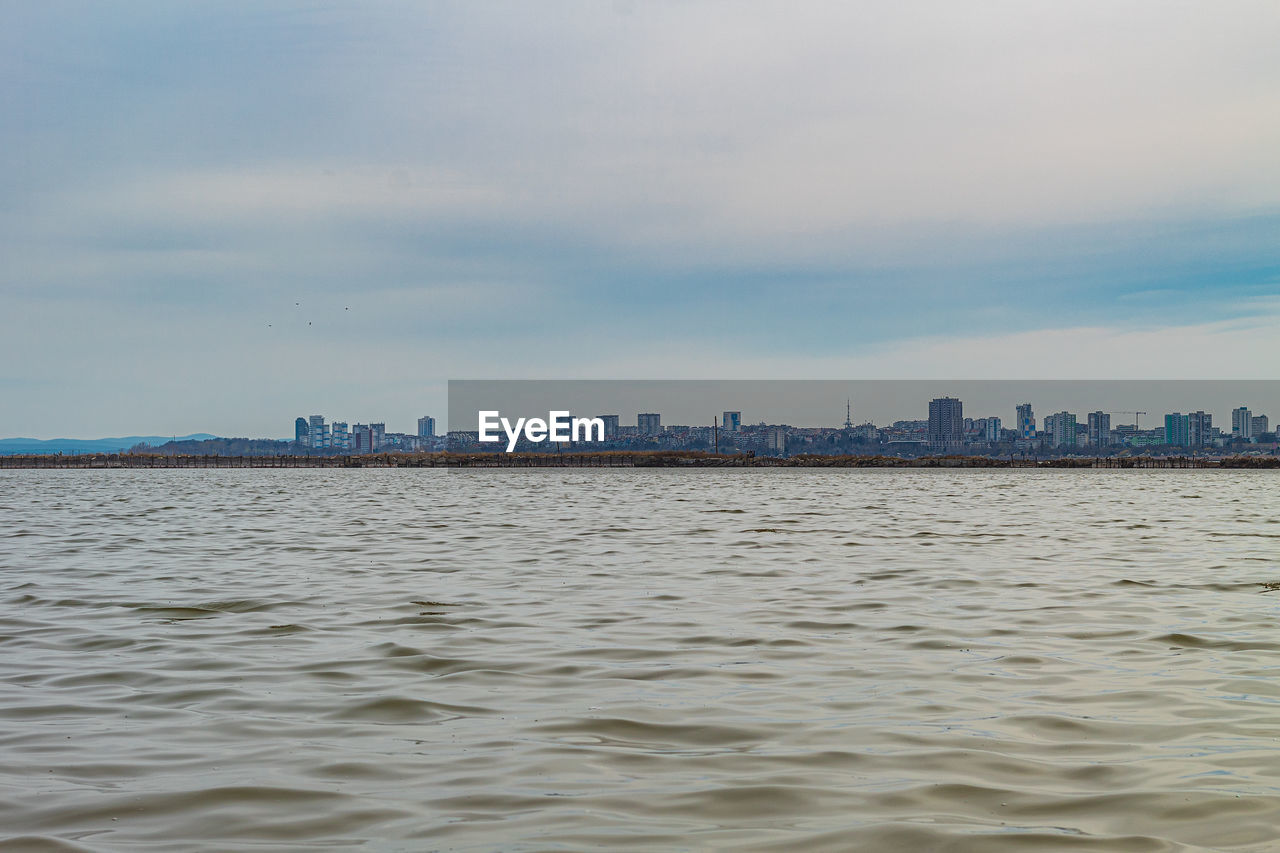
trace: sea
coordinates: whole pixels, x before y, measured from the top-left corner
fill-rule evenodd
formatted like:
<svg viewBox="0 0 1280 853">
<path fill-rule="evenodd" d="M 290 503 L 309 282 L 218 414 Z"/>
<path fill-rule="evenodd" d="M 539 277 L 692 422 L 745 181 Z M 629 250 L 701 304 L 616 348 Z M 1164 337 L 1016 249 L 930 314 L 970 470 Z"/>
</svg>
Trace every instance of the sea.
<svg viewBox="0 0 1280 853">
<path fill-rule="evenodd" d="M 500 850 L 1280 851 L 1280 472 L 1211 470 L 349 469 L 0 471 L 0 851 Z"/>
</svg>

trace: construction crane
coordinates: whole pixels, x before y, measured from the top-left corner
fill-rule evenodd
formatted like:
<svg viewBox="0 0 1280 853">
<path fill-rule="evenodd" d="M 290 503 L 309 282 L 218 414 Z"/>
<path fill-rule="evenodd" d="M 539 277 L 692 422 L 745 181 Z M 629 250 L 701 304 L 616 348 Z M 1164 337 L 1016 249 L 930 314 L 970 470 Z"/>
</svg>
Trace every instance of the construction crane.
<svg viewBox="0 0 1280 853">
<path fill-rule="evenodd" d="M 1144 414 L 1149 414 L 1145 411 L 1137 411 L 1130 410 L 1126 411 L 1113 411 L 1112 414 L 1134 414 L 1134 421 L 1135 429 L 1140 429 L 1140 425 L 1138 416 Z"/>
</svg>

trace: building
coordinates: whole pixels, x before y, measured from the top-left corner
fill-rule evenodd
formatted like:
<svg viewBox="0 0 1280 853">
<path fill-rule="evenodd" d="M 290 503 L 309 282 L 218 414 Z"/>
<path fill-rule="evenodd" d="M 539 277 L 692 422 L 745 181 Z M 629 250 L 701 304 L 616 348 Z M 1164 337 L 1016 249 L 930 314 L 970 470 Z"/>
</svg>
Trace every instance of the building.
<svg viewBox="0 0 1280 853">
<path fill-rule="evenodd" d="M 1232 411 L 1232 434 L 1233 438 L 1248 440 L 1253 439 L 1252 424 L 1252 413 L 1247 407 L 1242 406 Z"/>
<path fill-rule="evenodd" d="M 298 417 L 295 422 L 295 442 L 304 446 L 309 446 L 310 442 L 310 429 L 308 420 L 303 417 Z"/>
<path fill-rule="evenodd" d="M 1036 420 L 1030 403 L 1023 403 L 1016 406 L 1017 416 L 1016 426 L 1018 438 L 1023 439 L 1033 439 L 1036 435 Z"/>
<path fill-rule="evenodd" d="M 639 413 L 637 416 L 637 430 L 640 435 L 658 435 L 662 433 L 661 421 L 661 417 L 659 413 Z"/>
<path fill-rule="evenodd" d="M 927 434 L 927 440 L 935 449 L 952 449 L 963 445 L 964 437 L 963 425 L 964 421 L 962 401 L 956 398 L 944 397 L 930 401 Z"/>
<path fill-rule="evenodd" d="M 1095 447 L 1105 447 L 1111 444 L 1110 414 L 1100 411 L 1096 411 L 1088 414 L 1087 419 L 1089 444 Z"/>
<path fill-rule="evenodd" d="M 435 418 L 428 416 L 423 416 L 418 419 L 417 424 L 417 436 L 420 438 L 430 438 L 435 436 Z"/>
<path fill-rule="evenodd" d="M 1214 430 L 1212 424 L 1212 415 L 1201 410 L 1188 414 L 1188 424 L 1189 446 L 1194 447 L 1202 447 L 1212 445 L 1214 441 Z"/>
<path fill-rule="evenodd" d="M 330 435 L 330 445 L 331 449 L 342 452 L 350 452 L 351 448 L 350 435 L 348 428 L 348 424 L 344 422 L 333 422 L 331 426 Z"/>
<path fill-rule="evenodd" d="M 784 426 L 770 426 L 765 428 L 764 433 L 764 447 L 766 451 L 772 454 L 785 455 L 787 442 L 787 428 Z"/>
<path fill-rule="evenodd" d="M 619 434 L 619 416 L 616 414 L 604 414 L 596 416 L 604 423 L 604 437 L 606 441 L 615 440 Z"/>
<path fill-rule="evenodd" d="M 724 411 L 722 418 L 722 429 L 726 432 L 736 432 L 740 431 L 741 423 L 741 411 Z"/>
<path fill-rule="evenodd" d="M 1180 447 L 1187 447 L 1191 445 L 1190 428 L 1190 416 L 1179 413 L 1165 414 L 1164 441 L 1165 445 Z"/>
<path fill-rule="evenodd" d="M 385 443 L 385 423 L 371 423 L 369 427 L 371 435 L 371 442 L 372 450 L 376 452 L 382 449 Z"/>
<path fill-rule="evenodd" d="M 985 441 L 989 443 L 998 443 L 1001 439 L 1001 419 L 998 417 L 987 417 L 983 436 Z"/>
<path fill-rule="evenodd" d="M 1257 440 L 1262 434 L 1270 432 L 1269 425 L 1269 418 L 1265 415 L 1251 416 L 1251 437 Z"/>
<path fill-rule="evenodd" d="M 1076 415 L 1063 411 L 1052 416 L 1052 443 L 1054 447 L 1074 447 L 1077 443 L 1077 432 Z"/>
<path fill-rule="evenodd" d="M 365 454 L 373 452 L 372 441 L 372 434 L 368 425 L 356 423 L 352 426 L 350 439 L 351 447 L 351 452 L 358 454 Z"/>
<path fill-rule="evenodd" d="M 312 415 L 309 420 L 309 446 L 316 449 L 323 449 L 328 447 L 328 428 L 325 424 L 325 418 L 321 415 Z"/>
<path fill-rule="evenodd" d="M 1114 443 L 1121 445 L 1127 445 L 1131 443 L 1130 439 L 1139 433 L 1138 428 L 1136 424 L 1118 424 L 1112 432 Z"/>
</svg>

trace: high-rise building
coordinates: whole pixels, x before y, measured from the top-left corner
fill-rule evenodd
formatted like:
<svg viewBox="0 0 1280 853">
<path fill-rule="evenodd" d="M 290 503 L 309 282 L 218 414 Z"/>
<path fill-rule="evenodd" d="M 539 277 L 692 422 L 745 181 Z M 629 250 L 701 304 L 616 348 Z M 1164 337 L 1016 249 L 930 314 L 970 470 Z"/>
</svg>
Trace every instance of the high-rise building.
<svg viewBox="0 0 1280 853">
<path fill-rule="evenodd" d="M 1187 447 L 1191 445 L 1190 428 L 1190 416 L 1175 412 L 1175 413 L 1165 415 L 1164 442 L 1168 446 Z"/>
<path fill-rule="evenodd" d="M 1088 414 L 1088 436 L 1089 444 L 1095 447 L 1105 447 L 1111 444 L 1110 414 L 1100 411 L 1096 411 Z"/>
<path fill-rule="evenodd" d="M 1251 437 L 1257 439 L 1264 433 L 1270 432 L 1269 425 L 1269 418 L 1265 415 L 1251 416 Z"/>
<path fill-rule="evenodd" d="M 1253 438 L 1252 429 L 1252 415 L 1250 410 L 1246 406 L 1242 406 L 1232 411 L 1232 434 L 1234 438 L 1245 439 L 1247 440 Z"/>
<path fill-rule="evenodd" d="M 661 434 L 662 430 L 661 423 L 661 417 L 659 413 L 639 413 L 637 416 L 637 430 L 640 435 L 656 435 Z"/>
<path fill-rule="evenodd" d="M 331 449 L 343 452 L 349 452 L 351 448 L 350 435 L 348 428 L 348 424 L 344 422 L 333 422 L 330 431 L 330 445 Z"/>
<path fill-rule="evenodd" d="M 356 423 L 351 427 L 351 452 L 359 454 L 367 454 L 373 452 L 372 440 L 372 435 L 369 425 Z"/>
<path fill-rule="evenodd" d="M 312 415 L 309 420 L 309 427 L 310 447 L 318 449 L 324 449 L 327 445 L 326 439 L 328 431 L 325 425 L 325 418 L 321 415 Z"/>
<path fill-rule="evenodd" d="M 995 443 L 1001 441 L 1001 418 L 992 416 L 986 419 L 984 438 L 988 443 Z"/>
<path fill-rule="evenodd" d="M 303 417 L 298 417 L 295 422 L 295 442 L 304 446 L 309 446 L 310 442 L 310 429 L 308 420 Z"/>
<path fill-rule="evenodd" d="M 596 416 L 604 422 L 604 437 L 606 441 L 613 440 L 617 438 L 619 431 L 619 416 L 616 414 L 606 414 Z"/>
<path fill-rule="evenodd" d="M 1188 414 L 1188 427 L 1189 447 L 1203 447 L 1213 444 L 1212 415 L 1201 410 Z"/>
<path fill-rule="evenodd" d="M 741 415 L 740 411 L 724 411 L 722 419 L 722 429 L 726 432 L 736 432 L 740 431 Z"/>
<path fill-rule="evenodd" d="M 1022 403 L 1017 406 L 1017 424 L 1016 426 L 1018 437 L 1022 439 L 1031 439 L 1035 437 L 1036 433 L 1036 420 L 1030 403 Z"/>
<path fill-rule="evenodd" d="M 1076 415 L 1063 411 L 1052 416 L 1052 442 L 1054 447 L 1074 447 L 1077 443 Z"/>
<path fill-rule="evenodd" d="M 384 446 L 385 440 L 385 423 L 371 423 L 369 427 L 371 435 L 371 447 L 374 452 L 378 451 Z"/>
<path fill-rule="evenodd" d="M 435 418 L 428 416 L 424 416 L 419 418 L 417 422 L 418 430 L 417 435 L 421 438 L 427 438 L 434 437 L 435 433 Z"/>
<path fill-rule="evenodd" d="M 963 402 L 956 398 L 944 397 L 931 400 L 929 406 L 929 415 L 927 431 L 927 440 L 937 449 L 946 449 L 958 447 L 963 444 L 964 437 L 963 424 Z"/>
</svg>

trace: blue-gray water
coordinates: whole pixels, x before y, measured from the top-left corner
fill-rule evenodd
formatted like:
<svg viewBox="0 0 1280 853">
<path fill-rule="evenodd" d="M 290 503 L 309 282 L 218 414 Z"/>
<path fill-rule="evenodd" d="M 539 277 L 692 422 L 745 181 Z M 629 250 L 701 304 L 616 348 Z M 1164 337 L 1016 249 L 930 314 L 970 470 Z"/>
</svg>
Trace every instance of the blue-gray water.
<svg viewBox="0 0 1280 853">
<path fill-rule="evenodd" d="M 253 471 L 7 471 L 0 474 L 0 831 L 13 850 L 501 849 L 1238 850 L 1280 850 L 1280 594 L 1258 584 L 1280 580 L 1280 473 L 1267 471 L 749 470 Z"/>
</svg>

